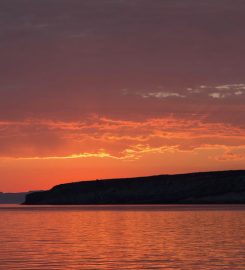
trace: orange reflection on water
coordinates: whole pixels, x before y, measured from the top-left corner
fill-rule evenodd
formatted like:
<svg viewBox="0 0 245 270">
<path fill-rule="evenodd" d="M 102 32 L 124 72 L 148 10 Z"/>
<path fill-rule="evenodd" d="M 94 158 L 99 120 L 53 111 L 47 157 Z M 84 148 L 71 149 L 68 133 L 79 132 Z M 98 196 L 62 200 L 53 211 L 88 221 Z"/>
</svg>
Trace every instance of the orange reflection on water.
<svg viewBox="0 0 245 270">
<path fill-rule="evenodd" d="M 208 207 L 202 206 L 106 206 L 97 207 L 90 206 L 82 207 L 50 207 L 0 208 L 1 215 L 0 256 L 0 269 L 18 269 L 23 270 L 46 269 L 50 270 L 63 269 L 165 269 L 195 270 L 200 269 L 245 269 L 245 236 L 245 207 L 229 209 L 223 206 Z"/>
</svg>

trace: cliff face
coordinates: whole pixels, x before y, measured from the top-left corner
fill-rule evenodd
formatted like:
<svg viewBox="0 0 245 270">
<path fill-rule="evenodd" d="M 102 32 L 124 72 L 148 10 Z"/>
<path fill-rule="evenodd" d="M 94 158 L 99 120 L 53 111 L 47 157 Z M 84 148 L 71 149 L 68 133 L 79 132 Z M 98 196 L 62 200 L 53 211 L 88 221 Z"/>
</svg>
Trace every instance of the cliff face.
<svg viewBox="0 0 245 270">
<path fill-rule="evenodd" d="M 60 205 L 65 204 L 153 204 L 178 203 L 245 203 L 245 170 L 243 171 L 235 171 L 213 172 L 197 173 L 174 175 L 166 175 L 125 179 L 105 180 L 80 182 L 58 185 L 48 191 L 31 193 L 26 196 L 25 204 L 41 205 L 42 204 Z"/>
</svg>

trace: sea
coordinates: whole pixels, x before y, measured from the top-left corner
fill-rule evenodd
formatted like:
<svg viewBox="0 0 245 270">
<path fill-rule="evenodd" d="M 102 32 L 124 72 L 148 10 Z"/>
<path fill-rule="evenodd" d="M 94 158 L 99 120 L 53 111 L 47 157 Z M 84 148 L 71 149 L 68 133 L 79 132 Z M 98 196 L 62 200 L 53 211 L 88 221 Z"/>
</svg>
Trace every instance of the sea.
<svg viewBox="0 0 245 270">
<path fill-rule="evenodd" d="M 245 205 L 155 205 L 71 206 L 36 206 L 0 205 L 0 270 L 88 270 L 92 269 L 105 270 L 143 269 L 188 270 L 245 270 Z"/>
</svg>

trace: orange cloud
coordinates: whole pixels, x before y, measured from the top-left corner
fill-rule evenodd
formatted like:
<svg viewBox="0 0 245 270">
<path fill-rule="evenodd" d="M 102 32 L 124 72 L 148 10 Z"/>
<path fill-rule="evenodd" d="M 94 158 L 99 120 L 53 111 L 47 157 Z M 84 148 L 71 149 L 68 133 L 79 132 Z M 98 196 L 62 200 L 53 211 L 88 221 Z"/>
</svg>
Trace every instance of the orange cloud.
<svg viewBox="0 0 245 270">
<path fill-rule="evenodd" d="M 0 122 L 0 133 L 1 141 L 0 143 L 2 150 L 0 154 L 2 158 L 9 157 L 7 158 L 58 159 L 97 157 L 108 157 L 121 159 L 136 158 L 147 152 L 173 151 L 173 149 L 186 150 L 192 150 L 207 145 L 234 146 L 241 146 L 245 145 L 245 129 L 221 123 L 211 123 L 205 122 L 205 119 L 180 119 L 172 117 L 167 117 L 148 119 L 138 121 L 120 120 L 96 116 L 95 115 L 82 121 L 72 122 L 68 122 L 40 119 L 29 119 L 17 122 Z"/>
</svg>

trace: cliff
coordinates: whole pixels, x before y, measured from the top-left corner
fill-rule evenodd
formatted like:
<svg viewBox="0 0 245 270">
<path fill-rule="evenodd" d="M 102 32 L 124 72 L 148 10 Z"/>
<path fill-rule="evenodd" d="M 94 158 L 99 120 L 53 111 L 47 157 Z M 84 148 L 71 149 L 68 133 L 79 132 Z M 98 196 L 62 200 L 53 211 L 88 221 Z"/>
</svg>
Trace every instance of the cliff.
<svg viewBox="0 0 245 270">
<path fill-rule="evenodd" d="M 212 172 L 196 173 L 173 175 L 165 175 L 145 177 L 122 179 L 87 181 L 59 185 L 54 187 L 50 191 L 36 192 L 26 195 L 25 204 L 39 205 L 46 204 L 54 205 L 79 204 L 158 204 L 185 203 L 208 204 L 245 203 L 245 170 L 239 171 L 230 171 Z"/>
</svg>

